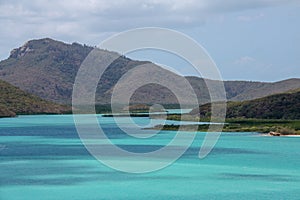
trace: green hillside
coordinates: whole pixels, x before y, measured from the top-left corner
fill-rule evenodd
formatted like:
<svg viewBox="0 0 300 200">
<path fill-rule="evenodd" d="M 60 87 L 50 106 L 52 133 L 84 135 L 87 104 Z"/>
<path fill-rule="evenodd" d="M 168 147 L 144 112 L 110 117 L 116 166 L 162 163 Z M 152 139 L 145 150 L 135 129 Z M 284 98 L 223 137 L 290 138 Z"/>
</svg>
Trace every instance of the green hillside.
<svg viewBox="0 0 300 200">
<path fill-rule="evenodd" d="M 300 119 L 300 90 L 293 90 L 295 91 L 290 91 L 286 93 L 277 94 L 266 97 L 248 101 L 238 102 L 228 102 L 227 107 L 227 118 L 246 118 L 269 119 Z M 206 104 L 200 107 L 200 116 L 205 118 L 210 116 L 210 110 L 211 104 Z M 197 114 L 195 109 L 190 114 Z"/>
<path fill-rule="evenodd" d="M 0 117 L 10 117 L 15 116 L 18 114 L 40 114 L 45 113 L 58 114 L 68 112 L 70 111 L 70 107 L 57 104 L 46 101 L 40 98 L 27 93 L 14 86 L 10 85 L 10 84 L 0 80 Z"/>
<path fill-rule="evenodd" d="M 269 133 L 269 135 L 277 136 L 288 135 L 300 135 L 300 88 L 287 92 L 253 100 L 240 102 L 228 102 L 227 107 L 226 124 L 222 125 L 223 132 L 252 132 Z M 183 115 L 173 114 L 168 115 L 168 120 L 201 121 L 218 121 L 218 118 L 211 119 L 211 104 L 206 104 L 199 107 L 199 109 L 194 109 L 188 114 Z M 203 125 L 182 125 L 180 128 L 187 131 L 192 130 L 197 126 L 198 131 L 205 132 L 209 129 L 208 123 Z M 179 125 L 166 125 L 168 126 L 159 125 L 151 128 L 152 129 L 175 130 L 179 129 Z"/>
</svg>

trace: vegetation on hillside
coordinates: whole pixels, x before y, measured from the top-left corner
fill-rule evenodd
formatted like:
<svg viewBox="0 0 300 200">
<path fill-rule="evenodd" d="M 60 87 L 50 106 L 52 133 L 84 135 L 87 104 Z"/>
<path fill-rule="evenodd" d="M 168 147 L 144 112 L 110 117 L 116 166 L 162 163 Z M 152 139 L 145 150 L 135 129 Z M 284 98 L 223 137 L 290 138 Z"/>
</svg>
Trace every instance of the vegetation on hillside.
<svg viewBox="0 0 300 200">
<path fill-rule="evenodd" d="M 297 92 L 290 92 L 279 94 L 274 95 L 249 101 L 239 102 L 228 102 L 227 107 L 227 111 L 226 118 L 246 118 L 269 119 L 300 119 L 300 91 L 294 90 Z M 196 115 L 200 115 L 200 118 L 209 118 L 211 114 L 210 110 L 211 108 L 211 104 L 206 104 L 199 107 L 200 113 L 198 113 L 198 110 L 194 110 L 189 114 Z"/>
<path fill-rule="evenodd" d="M 44 113 L 53 114 L 59 114 L 69 112 L 71 108 L 68 106 L 61 105 L 43 100 L 40 98 L 33 95 L 27 93 L 23 91 L 18 88 L 11 85 L 10 84 L 0 80 L 0 117 L 12 117 L 21 114 L 40 114 Z"/>
<path fill-rule="evenodd" d="M 227 108 L 227 114 L 224 126 L 222 131 L 229 132 L 258 132 L 265 133 L 274 132 L 275 134 L 288 135 L 300 134 L 300 89 L 295 89 L 282 94 L 273 95 L 249 101 L 239 102 L 229 102 Z M 201 121 L 205 122 L 214 121 L 211 117 L 211 104 L 207 104 L 199 107 L 199 109 L 194 109 L 188 114 L 181 115 L 175 114 L 168 115 L 167 119 L 172 120 L 193 121 L 197 122 Z M 207 131 L 209 126 L 208 124 L 203 124 L 205 125 L 185 125 L 180 128 L 187 131 L 192 130 L 197 126 L 198 131 Z M 155 129 L 172 130 L 178 130 L 179 126 L 175 125 L 159 125 L 153 128 Z"/>
</svg>

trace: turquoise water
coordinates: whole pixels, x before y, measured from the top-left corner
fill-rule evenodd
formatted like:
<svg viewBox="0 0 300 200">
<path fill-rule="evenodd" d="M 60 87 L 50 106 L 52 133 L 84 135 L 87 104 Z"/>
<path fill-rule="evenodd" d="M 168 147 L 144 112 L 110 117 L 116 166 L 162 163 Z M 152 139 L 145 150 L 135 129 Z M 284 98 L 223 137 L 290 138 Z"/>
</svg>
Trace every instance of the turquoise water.
<svg viewBox="0 0 300 200">
<path fill-rule="evenodd" d="M 113 199 L 229 199 L 300 199 L 300 138 L 280 137 L 262 137 L 255 133 L 223 133 L 213 151 L 206 158 L 201 160 L 197 157 L 199 149 L 206 133 L 198 133 L 193 144 L 183 156 L 170 166 L 158 171 L 145 174 L 129 174 L 116 171 L 103 165 L 87 152 L 77 135 L 72 116 L 68 115 L 54 116 L 23 116 L 15 118 L 0 119 L 0 153 L 1 157 L 0 170 L 0 200 L 35 199 L 59 199 L 63 200 L 70 199 L 80 200 Z M 104 118 L 98 116 L 105 131 L 114 143 L 125 149 L 129 149 L 135 152 L 151 151 L 161 147 L 169 142 L 174 136 L 175 132 L 163 131 L 155 137 L 139 140 L 124 136 L 121 130 L 117 127 L 112 118 Z M 144 125 L 150 122 L 145 118 L 138 118 L 134 120 L 139 124 Z M 142 133 L 146 130 L 135 129 L 136 133 Z"/>
</svg>

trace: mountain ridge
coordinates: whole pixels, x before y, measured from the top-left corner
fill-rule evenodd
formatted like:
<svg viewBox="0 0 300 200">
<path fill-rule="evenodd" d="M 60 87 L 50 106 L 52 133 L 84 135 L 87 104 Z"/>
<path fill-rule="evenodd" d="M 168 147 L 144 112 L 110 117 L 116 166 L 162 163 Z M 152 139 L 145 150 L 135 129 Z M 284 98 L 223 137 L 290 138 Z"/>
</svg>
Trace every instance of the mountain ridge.
<svg viewBox="0 0 300 200">
<path fill-rule="evenodd" d="M 8 58 L 0 62 L 0 79 L 5 81 L 29 93 L 46 100 L 64 104 L 70 104 L 71 100 L 73 85 L 77 72 L 82 62 L 93 49 L 93 47 L 88 46 L 77 43 L 68 44 L 48 38 L 32 40 L 27 42 L 22 46 L 13 50 Z M 295 78 L 272 83 L 266 82 L 242 81 L 224 81 L 224 85 L 228 100 L 233 101 L 240 101 L 249 100 L 287 91 L 300 88 L 300 79 Z M 105 104 L 110 103 L 110 99 L 114 87 L 120 78 L 127 72 L 138 66 L 152 62 L 146 61 L 140 61 L 132 60 L 124 56 L 121 56 L 111 64 L 103 75 L 99 82 L 96 95 L 96 103 L 101 104 Z M 177 102 L 176 98 L 172 92 L 163 87 L 155 85 L 149 85 L 139 89 L 132 98 L 133 103 L 160 103 L 173 104 Z M 215 81 L 192 76 L 186 77 L 196 92 L 201 105 L 211 101 L 205 82 L 208 81 L 214 82 Z M 162 68 L 161 69 L 164 73 L 168 73 L 172 78 L 180 76 Z M 106 50 L 100 50 L 107 52 Z M 177 84 L 175 80 L 174 84 Z"/>
</svg>

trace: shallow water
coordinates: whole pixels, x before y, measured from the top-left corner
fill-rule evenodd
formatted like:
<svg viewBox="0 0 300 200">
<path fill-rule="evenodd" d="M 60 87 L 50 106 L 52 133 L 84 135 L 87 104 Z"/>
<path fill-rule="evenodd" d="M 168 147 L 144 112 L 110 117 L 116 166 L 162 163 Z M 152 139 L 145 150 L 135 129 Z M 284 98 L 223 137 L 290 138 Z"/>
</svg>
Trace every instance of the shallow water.
<svg viewBox="0 0 300 200">
<path fill-rule="evenodd" d="M 41 116 L 23 116 L 16 118 L 0 119 L 0 150 L 1 160 L 0 167 L 1 171 L 0 178 L 0 199 L 6 200 L 25 199 L 79 199 L 157 199 L 274 199 L 300 199 L 300 138 L 276 137 L 262 137 L 255 133 L 223 133 L 213 151 L 205 159 L 199 160 L 198 151 L 206 133 L 198 133 L 192 145 L 181 158 L 171 165 L 161 170 L 145 174 L 132 174 L 119 172 L 109 168 L 98 161 L 88 153 L 78 137 L 71 115 L 43 115 Z M 116 125 L 112 118 L 102 118 L 99 114 L 98 118 L 105 132 L 114 143 L 127 150 L 135 152 L 153 151 L 165 145 L 173 138 L 176 133 L 171 131 L 163 131 L 156 136 L 146 139 L 136 139 L 126 136 Z M 133 120 L 142 126 L 149 124 L 148 118 L 136 118 Z M 133 131 L 139 134 L 143 134 L 145 130 L 133 127 Z M 122 123 L 131 128 L 126 120 Z M 156 120 L 153 124 L 161 122 Z"/>
</svg>

